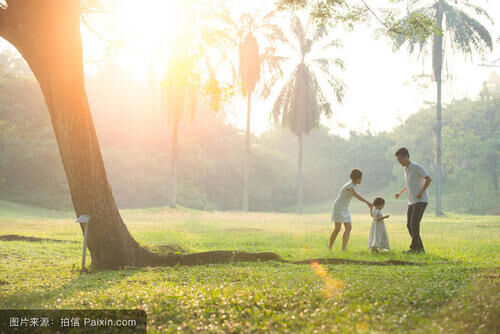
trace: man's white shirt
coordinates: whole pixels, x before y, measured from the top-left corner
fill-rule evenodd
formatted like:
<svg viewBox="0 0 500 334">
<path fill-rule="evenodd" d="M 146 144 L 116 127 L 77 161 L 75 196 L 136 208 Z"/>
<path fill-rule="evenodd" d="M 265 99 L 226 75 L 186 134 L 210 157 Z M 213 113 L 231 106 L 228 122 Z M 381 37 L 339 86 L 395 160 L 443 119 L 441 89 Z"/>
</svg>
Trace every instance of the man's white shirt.
<svg viewBox="0 0 500 334">
<path fill-rule="evenodd" d="M 417 194 L 421 191 L 425 183 L 425 177 L 429 175 L 425 169 L 419 164 L 415 162 L 410 161 L 408 169 L 404 168 L 404 176 L 407 188 L 408 197 L 409 201 L 408 204 L 412 205 L 419 202 L 423 202 L 428 203 L 429 201 L 427 190 L 422 194 L 421 199 L 417 198 Z"/>
</svg>

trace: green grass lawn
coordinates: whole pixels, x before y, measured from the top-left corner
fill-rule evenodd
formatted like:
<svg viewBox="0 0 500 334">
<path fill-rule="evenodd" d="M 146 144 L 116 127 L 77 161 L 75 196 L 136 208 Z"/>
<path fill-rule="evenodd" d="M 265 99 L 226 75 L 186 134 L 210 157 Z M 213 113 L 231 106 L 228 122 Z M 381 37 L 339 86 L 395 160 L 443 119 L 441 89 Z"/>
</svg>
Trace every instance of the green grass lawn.
<svg viewBox="0 0 500 334">
<path fill-rule="evenodd" d="M 48 241 L 38 242 L 0 241 L 0 309 L 144 309 L 148 315 L 148 332 L 202 331 L 215 332 L 365 332 L 468 333 L 473 332 L 500 333 L 500 216 L 470 216 L 449 214 L 441 219 L 427 214 L 422 222 L 422 237 L 427 254 L 405 255 L 401 251 L 407 249 L 410 241 L 401 210 L 389 207 L 383 211 L 392 215 L 386 222 L 392 249 L 388 254 L 370 254 L 366 246 L 371 220 L 367 212 L 353 215 L 354 223 L 348 252 L 341 252 L 338 240 L 332 253 L 326 249 L 331 228 L 329 213 L 303 215 L 268 213 L 202 212 L 184 209 L 173 210 L 162 208 L 121 211 L 131 233 L 140 243 L 154 248 L 166 244 L 176 244 L 191 253 L 210 250 L 273 251 L 288 260 L 329 257 L 374 261 L 393 259 L 417 262 L 419 266 L 326 265 L 319 267 L 276 262 L 238 263 L 182 267 L 150 268 L 115 271 L 93 271 L 89 274 L 79 274 L 82 235 L 73 214 L 27 207 L 0 201 L 0 235 L 13 234 L 74 241 L 58 243 Z"/>
</svg>

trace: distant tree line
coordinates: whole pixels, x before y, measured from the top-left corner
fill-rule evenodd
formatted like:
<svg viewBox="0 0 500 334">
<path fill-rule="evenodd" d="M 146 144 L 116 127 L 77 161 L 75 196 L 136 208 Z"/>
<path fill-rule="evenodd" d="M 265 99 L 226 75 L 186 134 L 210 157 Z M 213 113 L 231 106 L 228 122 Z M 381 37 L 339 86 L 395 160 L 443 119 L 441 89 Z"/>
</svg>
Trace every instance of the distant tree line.
<svg viewBox="0 0 500 334">
<path fill-rule="evenodd" d="M 0 199 L 59 209 L 71 207 L 68 188 L 44 101 L 35 80 L 24 65 L 12 54 L 3 52 L 0 57 Z M 346 182 L 350 170 L 356 166 L 366 173 L 361 187 L 364 193 L 384 193 L 392 183 L 402 183 L 402 173 L 393 156 L 396 147 L 408 146 L 413 158 L 428 167 L 431 173 L 435 172 L 433 130 L 435 122 L 434 105 L 411 116 L 390 133 L 351 133 L 349 139 L 331 134 L 327 128 L 321 127 L 314 129 L 304 139 L 304 205 L 333 201 L 340 186 Z M 107 92 L 96 97 L 100 84 L 109 85 L 108 81 L 88 79 L 88 88 L 93 106 L 95 121 L 109 179 L 118 204 L 123 208 L 163 206 L 168 204 L 170 186 L 167 172 L 170 161 L 168 132 L 148 111 L 151 107 L 139 90 L 135 101 L 113 106 L 106 98 L 117 101 L 120 93 Z M 498 214 L 498 154 L 500 146 L 500 98 L 483 92 L 477 101 L 457 100 L 443 109 L 443 145 L 444 207 L 448 210 Z M 200 108 L 193 123 L 182 122 L 182 140 L 179 145 L 177 193 L 179 205 L 198 209 L 241 210 L 242 166 L 245 132 L 228 124 L 223 113 Z M 288 129 L 274 128 L 252 139 L 249 182 L 250 211 L 285 211 L 296 204 L 297 184 L 297 137 Z M 143 119 L 141 124 L 134 117 Z"/>
</svg>

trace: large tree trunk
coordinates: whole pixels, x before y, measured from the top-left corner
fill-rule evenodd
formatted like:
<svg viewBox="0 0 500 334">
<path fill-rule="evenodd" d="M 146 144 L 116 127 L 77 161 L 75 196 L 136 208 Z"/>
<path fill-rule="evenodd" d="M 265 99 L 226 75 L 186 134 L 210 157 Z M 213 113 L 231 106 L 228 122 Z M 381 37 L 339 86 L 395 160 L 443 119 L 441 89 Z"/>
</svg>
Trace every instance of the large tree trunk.
<svg viewBox="0 0 500 334">
<path fill-rule="evenodd" d="M 436 116 L 436 126 L 435 130 L 436 134 L 436 200 L 435 215 L 438 216 L 442 215 L 441 204 L 442 167 L 441 159 L 442 153 L 442 107 L 441 103 L 442 93 L 442 74 L 443 52 L 443 36 L 439 34 L 435 34 L 433 44 L 433 66 L 437 89 Z M 443 17 L 442 2 L 441 0 L 437 6 L 436 22 L 439 27 L 442 28 Z"/>
<path fill-rule="evenodd" d="M 297 188 L 297 213 L 301 215 L 302 213 L 303 215 L 303 182 L 304 184 L 303 177 L 303 133 L 298 134 L 298 165 Z"/>
<path fill-rule="evenodd" d="M 9 0 L 7 9 L 0 9 L 0 35 L 16 47 L 27 62 L 38 80 L 47 104 L 67 179 L 76 215 L 88 214 L 92 216 L 89 226 L 88 237 L 88 245 L 91 255 L 93 267 L 97 269 L 111 269 L 127 266 L 170 265 L 178 263 L 204 263 L 223 262 L 231 260 L 259 260 L 280 259 L 274 253 L 251 254 L 236 252 L 212 252 L 189 255 L 189 259 L 152 253 L 138 244 L 131 236 L 120 215 L 108 183 L 100 150 L 84 86 L 82 46 L 80 31 L 80 0 L 27 0 L 19 1 Z"/>
<path fill-rule="evenodd" d="M 247 120 L 246 124 L 245 145 L 245 150 L 243 172 L 243 190 L 242 209 L 245 213 L 249 211 L 249 202 L 248 189 L 250 161 L 250 127 L 251 105 L 251 96 L 253 92 L 249 91 L 247 97 Z"/>
<path fill-rule="evenodd" d="M 1 23 L 3 35 L 17 48 L 30 66 L 40 85 L 47 104 L 71 194 L 72 200 L 76 215 L 89 214 L 92 218 L 89 224 L 88 245 L 91 254 L 93 266 L 97 268 L 114 268 L 125 265 L 136 264 L 141 255 L 142 248 L 133 240 L 121 218 L 107 181 L 101 154 L 84 86 L 83 66 L 79 14 L 79 0 L 65 1 L 52 0 L 48 1 L 27 0 L 13 2 L 9 1 L 9 7 L 3 14 L 6 20 Z"/>
</svg>

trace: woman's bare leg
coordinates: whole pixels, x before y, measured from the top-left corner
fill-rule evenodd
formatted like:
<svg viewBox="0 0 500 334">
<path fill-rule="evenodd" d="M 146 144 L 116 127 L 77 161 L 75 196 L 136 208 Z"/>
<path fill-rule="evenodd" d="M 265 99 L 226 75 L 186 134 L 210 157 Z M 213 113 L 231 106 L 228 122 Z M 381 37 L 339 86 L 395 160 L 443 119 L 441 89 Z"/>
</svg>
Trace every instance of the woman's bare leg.
<svg viewBox="0 0 500 334">
<path fill-rule="evenodd" d="M 350 234 L 352 228 L 352 224 L 350 223 L 344 223 L 345 230 L 343 235 L 342 244 L 342 250 L 345 251 L 349 240 Z"/>
<path fill-rule="evenodd" d="M 342 222 L 335 222 L 335 227 L 331 234 L 328 248 L 331 250 L 333 246 L 335 240 L 341 229 Z"/>
</svg>

